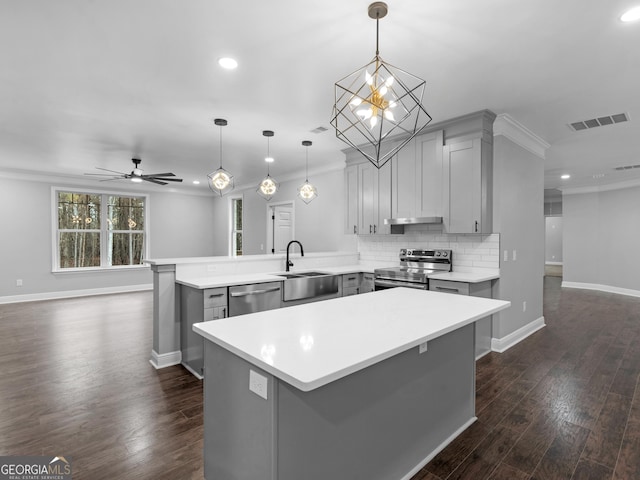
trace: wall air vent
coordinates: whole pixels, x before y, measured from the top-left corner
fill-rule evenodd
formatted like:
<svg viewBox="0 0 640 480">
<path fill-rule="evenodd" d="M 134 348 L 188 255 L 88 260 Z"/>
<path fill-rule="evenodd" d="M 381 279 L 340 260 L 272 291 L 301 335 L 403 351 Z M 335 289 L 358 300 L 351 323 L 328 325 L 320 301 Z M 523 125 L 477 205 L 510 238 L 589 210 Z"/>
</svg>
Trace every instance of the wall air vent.
<svg viewBox="0 0 640 480">
<path fill-rule="evenodd" d="M 636 164 L 638 165 L 631 165 L 615 167 L 614 170 L 620 171 L 634 169 L 640 168 L 640 164 Z"/>
<path fill-rule="evenodd" d="M 575 131 L 579 131 L 603 126 L 615 124 L 623 122 L 629 121 L 629 116 L 625 113 L 621 113 L 608 116 L 601 117 L 570 123 L 569 126 Z"/>
<path fill-rule="evenodd" d="M 322 133 L 328 130 L 329 129 L 323 126 L 320 126 L 312 130 L 311 131 L 311 132 L 317 134 Z"/>
</svg>

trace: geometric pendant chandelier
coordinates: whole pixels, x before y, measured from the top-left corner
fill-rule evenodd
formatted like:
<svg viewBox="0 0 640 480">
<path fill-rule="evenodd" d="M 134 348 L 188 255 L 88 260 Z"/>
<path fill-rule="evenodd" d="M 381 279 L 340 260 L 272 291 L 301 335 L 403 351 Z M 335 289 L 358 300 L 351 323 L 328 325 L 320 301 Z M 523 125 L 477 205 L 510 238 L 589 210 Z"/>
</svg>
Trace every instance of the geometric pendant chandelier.
<svg viewBox="0 0 640 480">
<path fill-rule="evenodd" d="M 426 81 L 384 62 L 379 54 L 379 20 L 387 15 L 388 7 L 384 2 L 373 2 L 368 9 L 369 17 L 376 20 L 376 54 L 371 62 L 335 83 L 335 100 L 331 122 L 337 137 L 362 154 L 376 167 L 380 168 L 386 163 L 415 136 L 433 120 L 422 104 Z"/>
<path fill-rule="evenodd" d="M 302 185 L 298 187 L 298 195 L 305 204 L 309 204 L 311 201 L 317 197 L 317 190 L 315 186 L 309 182 L 308 177 L 308 147 L 312 145 L 312 142 L 307 140 L 302 141 L 302 145 L 306 147 L 306 180 Z"/>
<path fill-rule="evenodd" d="M 267 138 L 267 157 L 264 159 L 267 164 L 267 175 L 260 183 L 256 191 L 261 196 L 266 200 L 270 200 L 277 191 L 278 187 L 278 183 L 270 176 L 269 167 L 270 163 L 273 163 L 274 159 L 270 155 L 269 144 L 269 139 L 274 136 L 274 131 L 266 130 L 261 133 Z"/>
<path fill-rule="evenodd" d="M 209 188 L 214 192 L 222 196 L 234 189 L 234 180 L 232 175 L 222 167 L 222 127 L 227 125 L 227 121 L 224 119 L 214 119 L 214 124 L 220 127 L 220 168 L 215 171 L 210 173 L 207 175 Z"/>
</svg>

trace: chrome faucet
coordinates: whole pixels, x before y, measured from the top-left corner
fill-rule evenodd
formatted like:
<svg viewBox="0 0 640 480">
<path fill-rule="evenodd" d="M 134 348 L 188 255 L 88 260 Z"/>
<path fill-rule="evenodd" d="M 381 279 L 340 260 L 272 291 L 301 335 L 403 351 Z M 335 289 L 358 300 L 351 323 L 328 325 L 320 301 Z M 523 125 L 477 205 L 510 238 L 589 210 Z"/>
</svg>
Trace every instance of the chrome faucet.
<svg viewBox="0 0 640 480">
<path fill-rule="evenodd" d="M 293 240 L 288 243 L 286 251 L 286 272 L 290 271 L 290 267 L 294 265 L 289 259 L 289 251 L 290 247 L 293 243 L 297 243 L 300 246 L 301 256 L 304 256 L 303 246 L 300 242 L 296 240 Z"/>
</svg>

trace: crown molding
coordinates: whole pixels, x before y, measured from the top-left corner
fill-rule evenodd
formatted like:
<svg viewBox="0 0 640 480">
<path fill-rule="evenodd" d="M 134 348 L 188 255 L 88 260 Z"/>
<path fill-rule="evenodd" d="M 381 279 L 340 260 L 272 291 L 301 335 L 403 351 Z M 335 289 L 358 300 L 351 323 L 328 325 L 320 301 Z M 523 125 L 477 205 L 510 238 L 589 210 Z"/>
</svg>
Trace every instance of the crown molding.
<svg viewBox="0 0 640 480">
<path fill-rule="evenodd" d="M 561 191 L 565 195 L 569 195 L 591 193 L 597 193 L 624 189 L 629 188 L 640 187 L 640 179 L 635 179 L 614 183 L 594 186 L 574 187 L 558 187 L 557 189 Z"/>
<path fill-rule="evenodd" d="M 493 125 L 493 132 L 494 136 L 502 135 L 542 159 L 545 159 L 546 151 L 551 145 L 547 142 L 507 114 L 498 114 Z"/>
</svg>

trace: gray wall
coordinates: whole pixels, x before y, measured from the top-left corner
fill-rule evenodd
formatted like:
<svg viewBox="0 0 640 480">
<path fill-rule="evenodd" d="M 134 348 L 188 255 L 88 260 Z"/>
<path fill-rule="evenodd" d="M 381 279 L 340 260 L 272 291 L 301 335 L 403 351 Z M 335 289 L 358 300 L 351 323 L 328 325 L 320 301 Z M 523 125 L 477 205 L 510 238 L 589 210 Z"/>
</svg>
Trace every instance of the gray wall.
<svg viewBox="0 0 640 480">
<path fill-rule="evenodd" d="M 563 239 L 563 281 L 599 285 L 640 291 L 640 252 L 638 246 L 640 235 L 640 186 L 621 189 L 589 193 L 563 195 L 563 216 L 564 220 Z M 595 252 L 607 252 L 600 260 Z"/>
<path fill-rule="evenodd" d="M 256 193 L 256 187 L 239 190 L 215 201 L 215 210 L 216 222 L 220 225 L 224 225 L 224 229 L 217 229 L 215 233 L 216 255 L 228 255 L 228 229 L 230 209 L 230 196 L 243 195 L 243 249 L 245 255 L 267 254 L 267 204 L 290 201 L 294 202 L 295 218 L 294 238 L 302 243 L 306 252 L 322 252 L 343 250 L 344 241 L 344 169 L 317 174 L 309 174 L 309 180 L 318 188 L 318 197 L 307 205 L 297 197 L 297 188 L 304 182 L 304 178 L 281 182 L 278 191 L 271 200 L 267 201 Z"/>
<path fill-rule="evenodd" d="M 494 315 L 493 338 L 502 338 L 543 316 L 543 289 L 545 234 L 545 226 L 542 206 L 544 201 L 544 163 L 542 159 L 503 136 L 498 134 L 494 139 L 494 232 L 500 233 L 500 277 L 495 288 L 494 297 L 513 302 L 511 308 Z M 504 250 L 508 251 L 508 260 L 504 261 Z M 513 250 L 516 250 L 516 261 L 513 260 Z M 523 311 L 523 302 L 526 302 L 526 311 Z"/>
<path fill-rule="evenodd" d="M 149 269 L 138 270 L 71 273 L 52 273 L 51 186 L 64 187 L 62 182 L 52 183 L 11 178 L 0 176 L 0 217 L 2 221 L 2 233 L 0 237 L 0 297 L 93 289 L 112 288 L 152 284 L 152 277 Z M 149 195 L 150 231 L 150 258 L 213 255 L 214 247 L 212 200 L 210 196 L 181 195 L 174 193 L 154 192 Z M 104 184 L 93 185 L 93 189 L 105 190 Z M 16 279 L 23 279 L 23 287 L 16 287 Z M 116 184 L 109 184 L 114 191 L 118 191 Z M 66 185 L 72 188 L 84 188 L 77 185 Z"/>
</svg>

